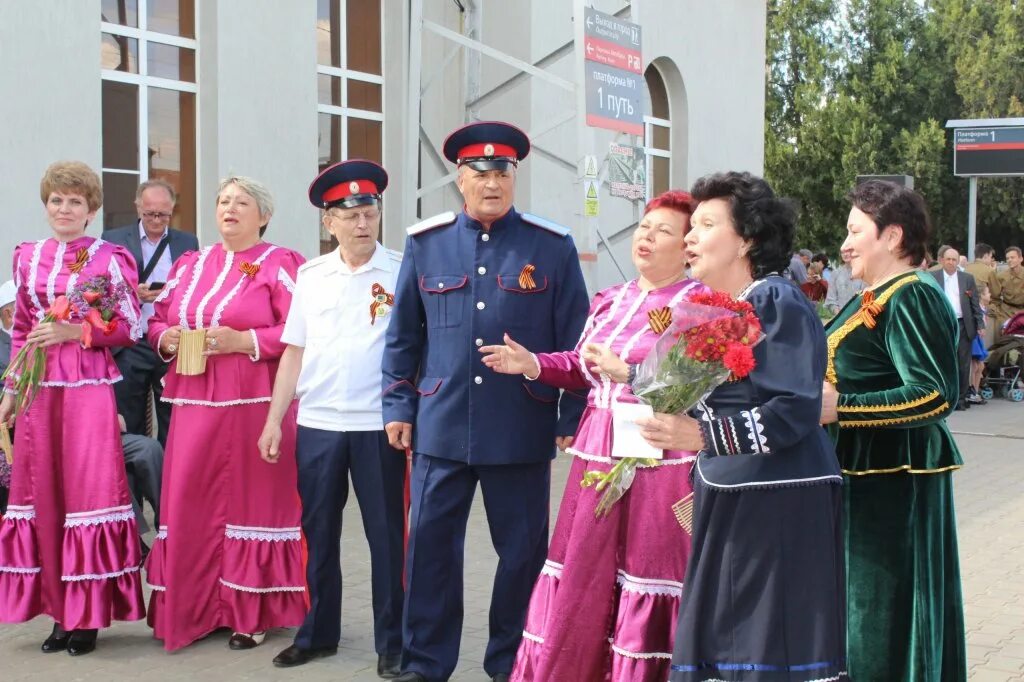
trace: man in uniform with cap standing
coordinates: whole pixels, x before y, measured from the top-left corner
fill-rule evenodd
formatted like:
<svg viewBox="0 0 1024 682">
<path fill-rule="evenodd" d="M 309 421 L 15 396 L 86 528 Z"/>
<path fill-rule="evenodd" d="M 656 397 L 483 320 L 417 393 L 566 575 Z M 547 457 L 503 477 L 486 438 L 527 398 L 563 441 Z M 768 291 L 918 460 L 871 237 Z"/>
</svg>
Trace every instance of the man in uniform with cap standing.
<svg viewBox="0 0 1024 682">
<path fill-rule="evenodd" d="M 506 123 L 476 122 L 453 132 L 444 143 L 444 155 L 458 166 L 457 185 L 465 200 L 463 212 L 442 214 L 409 228 L 383 364 L 385 429 L 394 448 L 414 450 L 409 546 L 406 562 L 407 593 L 403 634 L 402 682 L 447 680 L 457 664 L 463 613 L 463 560 L 466 525 L 478 481 L 481 488 L 493 545 L 499 557 L 490 606 L 490 632 L 483 668 L 496 682 L 509 679 L 531 591 L 544 562 L 548 538 L 550 464 L 556 446 L 568 447 L 582 411 L 583 399 L 520 377 L 495 374 L 482 365 L 477 347 L 502 343 L 505 333 L 539 353 L 572 349 L 582 332 L 589 301 L 570 230 L 513 208 L 515 173 L 531 144 L 523 131 Z"/>
<path fill-rule="evenodd" d="M 378 676 L 391 679 L 399 674 L 403 598 L 402 575 L 403 558 L 405 457 L 388 446 L 381 415 L 381 358 L 394 303 L 394 294 L 401 256 L 378 243 L 381 214 L 381 195 L 388 182 L 384 169 L 371 161 L 349 160 L 328 167 L 314 180 L 309 189 L 310 202 L 324 210 L 323 225 L 338 240 L 338 249 L 301 265 L 282 338 L 287 345 L 278 368 L 269 415 L 258 445 L 265 460 L 277 460 L 282 420 L 296 395 L 299 401 L 296 452 L 299 491 L 303 507 L 302 526 L 308 549 L 307 578 L 311 607 L 292 644 L 272 661 L 277 667 L 290 667 L 336 653 L 340 635 L 342 584 L 340 548 L 342 514 L 348 495 L 348 479 L 351 475 L 370 549 L 375 643 Z"/>
</svg>

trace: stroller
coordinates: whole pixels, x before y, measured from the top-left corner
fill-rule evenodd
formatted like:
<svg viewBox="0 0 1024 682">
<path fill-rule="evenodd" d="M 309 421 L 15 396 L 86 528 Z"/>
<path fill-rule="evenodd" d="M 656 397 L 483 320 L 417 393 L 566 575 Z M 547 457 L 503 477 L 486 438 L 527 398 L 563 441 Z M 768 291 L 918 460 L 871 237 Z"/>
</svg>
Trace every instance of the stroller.
<svg viewBox="0 0 1024 682">
<path fill-rule="evenodd" d="M 980 393 L 986 400 L 991 399 L 998 389 L 1001 396 L 1015 402 L 1024 401 L 1024 382 L 1021 377 L 1024 373 L 1024 311 L 1015 314 L 1004 324 L 1001 336 L 988 351 L 989 355 L 986 364 L 987 375 Z"/>
</svg>

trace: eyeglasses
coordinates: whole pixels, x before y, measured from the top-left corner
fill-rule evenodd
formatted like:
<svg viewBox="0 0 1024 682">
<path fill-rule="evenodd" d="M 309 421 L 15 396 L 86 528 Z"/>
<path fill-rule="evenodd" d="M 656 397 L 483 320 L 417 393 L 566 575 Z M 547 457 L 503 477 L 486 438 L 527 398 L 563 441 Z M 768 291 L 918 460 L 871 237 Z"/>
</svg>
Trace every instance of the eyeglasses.
<svg viewBox="0 0 1024 682">
<path fill-rule="evenodd" d="M 361 219 L 368 223 L 372 222 L 379 218 L 380 214 L 379 209 L 369 209 L 362 211 L 349 213 L 342 215 L 335 213 L 330 214 L 332 218 L 349 225 L 357 225 Z"/>
<path fill-rule="evenodd" d="M 162 221 L 171 219 L 172 213 L 152 212 L 142 212 L 142 217 L 149 220 L 158 220 Z"/>
</svg>

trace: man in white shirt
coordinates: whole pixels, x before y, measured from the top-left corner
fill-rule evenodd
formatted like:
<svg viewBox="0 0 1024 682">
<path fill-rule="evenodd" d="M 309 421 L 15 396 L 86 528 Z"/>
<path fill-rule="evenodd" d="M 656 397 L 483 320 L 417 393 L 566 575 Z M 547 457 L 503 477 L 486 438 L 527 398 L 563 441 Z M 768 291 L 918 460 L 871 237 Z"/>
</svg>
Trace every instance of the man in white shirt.
<svg viewBox="0 0 1024 682">
<path fill-rule="evenodd" d="M 937 282 L 943 289 L 958 322 L 959 329 L 958 352 L 959 382 L 960 380 L 959 401 L 955 409 L 962 410 L 968 409 L 970 403 L 966 400 L 970 389 L 971 346 L 979 331 L 985 328 L 976 283 L 973 276 L 959 270 L 959 252 L 954 248 L 949 248 L 944 252 L 941 262 L 941 269 L 933 272 Z"/>
<path fill-rule="evenodd" d="M 263 458 L 275 462 L 281 437 L 280 425 L 295 396 L 298 400 L 296 460 L 303 511 L 302 524 L 308 548 L 307 580 L 312 607 L 292 644 L 273 660 L 277 667 L 299 666 L 315 658 L 335 654 L 340 637 L 342 582 L 339 545 L 343 509 L 347 499 L 349 474 L 356 493 L 370 549 L 377 675 L 387 679 L 398 676 L 402 646 L 404 497 L 406 458 L 389 446 L 381 415 L 381 363 L 401 256 L 377 243 L 380 227 L 380 197 L 388 182 L 384 169 L 370 161 L 354 160 L 336 164 L 323 171 L 309 187 L 310 202 L 324 210 L 323 225 L 338 241 L 338 249 L 301 266 L 282 339 L 288 345 L 280 361 L 267 422 L 259 443 Z"/>
<path fill-rule="evenodd" d="M 103 232 L 103 239 L 126 247 L 132 254 L 136 262 L 139 279 L 138 293 L 141 305 L 143 333 L 148 325 L 148 320 L 154 313 L 153 302 L 160 293 L 175 260 L 188 251 L 199 250 L 195 235 L 169 227 L 176 201 L 175 189 L 166 181 L 155 179 L 141 183 L 137 190 L 135 203 L 139 220 L 129 225 Z M 171 405 L 160 401 L 163 377 L 169 365 L 160 359 L 144 336 L 133 346 L 114 349 L 114 356 L 123 378 L 114 387 L 119 413 L 125 418 L 127 433 L 151 437 L 147 427 L 148 397 L 153 394 L 157 421 L 157 436 L 161 446 L 165 446 L 170 417 Z"/>
</svg>

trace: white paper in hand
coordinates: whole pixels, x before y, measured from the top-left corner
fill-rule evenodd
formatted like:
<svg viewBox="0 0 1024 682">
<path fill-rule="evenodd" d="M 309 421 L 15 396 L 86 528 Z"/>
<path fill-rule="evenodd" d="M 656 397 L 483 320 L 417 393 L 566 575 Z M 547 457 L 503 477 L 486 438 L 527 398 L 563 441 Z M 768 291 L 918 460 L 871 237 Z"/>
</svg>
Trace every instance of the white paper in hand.
<svg viewBox="0 0 1024 682">
<path fill-rule="evenodd" d="M 648 404 L 613 403 L 612 407 L 613 419 L 613 445 L 611 457 L 616 458 L 624 458 L 629 457 L 659 459 L 663 459 L 663 451 L 650 445 L 641 435 L 641 428 L 635 421 L 641 418 L 653 416 L 653 408 Z"/>
</svg>

